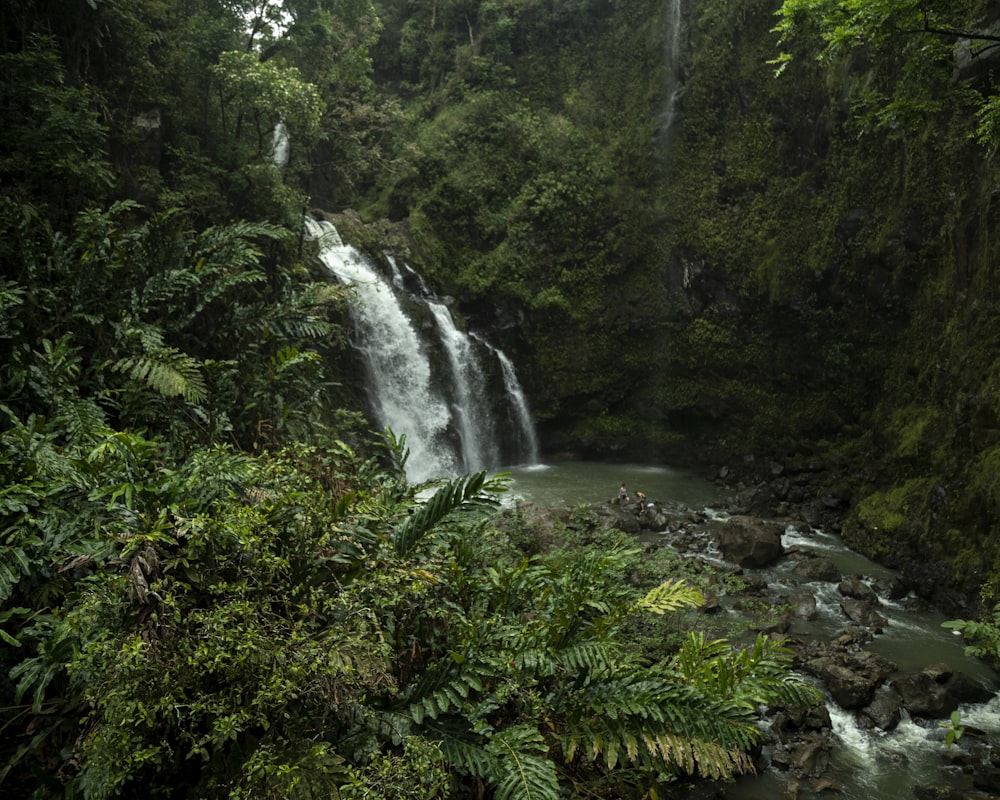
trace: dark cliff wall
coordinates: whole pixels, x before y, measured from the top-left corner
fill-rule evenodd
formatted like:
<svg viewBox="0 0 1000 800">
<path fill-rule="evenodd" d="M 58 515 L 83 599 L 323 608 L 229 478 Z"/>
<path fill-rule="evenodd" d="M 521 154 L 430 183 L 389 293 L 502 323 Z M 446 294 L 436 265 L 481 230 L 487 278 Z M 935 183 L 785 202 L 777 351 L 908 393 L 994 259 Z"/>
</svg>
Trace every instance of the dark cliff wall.
<svg viewBox="0 0 1000 800">
<path fill-rule="evenodd" d="M 401 99 L 412 111 L 407 153 L 364 215 L 394 219 L 408 231 L 405 256 L 513 357 L 531 399 L 546 450 L 592 456 L 740 465 L 748 480 L 759 480 L 747 463 L 812 472 L 798 496 L 831 499 L 852 546 L 899 566 L 938 601 L 992 599 L 1000 572 L 1000 361 L 1000 315 L 995 314 L 999 168 L 971 138 L 976 119 L 964 108 L 947 102 L 899 127 L 865 131 L 852 112 L 854 90 L 896 77 L 864 55 L 822 66 L 803 48 L 779 78 L 768 62 L 778 54 L 776 0 L 711 0 L 685 5 L 679 54 L 673 45 L 671 4 L 662 0 L 587 3 L 505 6 L 502 29 L 485 10 L 455 18 L 451 39 L 441 18 L 433 24 L 433 75 L 411 65 Z M 974 90 L 986 90 L 990 70 L 966 70 L 954 78 Z M 672 127 L 664 129 L 668 97 L 679 88 Z"/>
<path fill-rule="evenodd" d="M 675 335 L 664 350 L 662 407 L 667 421 L 680 423 L 700 444 L 721 453 L 744 449 L 792 461 L 821 454 L 832 467 L 829 482 L 851 510 L 843 532 L 853 547 L 902 568 L 918 588 L 956 610 L 977 599 L 994 600 L 1000 574 L 1000 392 L 1000 316 L 996 312 L 1000 170 L 970 138 L 975 119 L 952 107 L 927 116 L 911 129 L 861 133 L 846 103 L 854 84 L 874 79 L 868 65 L 855 61 L 822 68 L 806 53 L 797 54 L 792 69 L 776 80 L 766 62 L 775 52 L 772 2 L 706 3 L 699 19 L 690 19 L 689 71 L 681 109 L 684 126 L 670 153 L 669 269 L 681 286 L 684 313 L 671 320 Z"/>
</svg>

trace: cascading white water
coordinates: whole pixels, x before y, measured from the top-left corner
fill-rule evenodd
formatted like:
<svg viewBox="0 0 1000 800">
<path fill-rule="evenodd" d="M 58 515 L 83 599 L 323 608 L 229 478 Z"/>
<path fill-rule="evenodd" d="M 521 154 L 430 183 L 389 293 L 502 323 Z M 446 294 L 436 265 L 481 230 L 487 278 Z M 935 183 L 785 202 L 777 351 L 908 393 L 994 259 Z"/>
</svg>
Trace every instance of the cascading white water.
<svg viewBox="0 0 1000 800">
<path fill-rule="evenodd" d="M 500 379 L 492 381 L 478 354 L 482 348 L 507 358 L 497 349 L 459 330 L 446 305 L 431 298 L 426 286 L 407 264 L 405 276 L 392 260 L 392 280 L 388 282 L 362 253 L 343 243 L 332 223 L 306 218 L 307 234 L 320 242 L 320 259 L 340 281 L 353 287 L 358 300 L 352 307 L 355 345 L 363 355 L 369 383 L 369 401 L 378 423 L 406 437 L 408 477 L 415 482 L 504 466 L 502 441 L 512 438 L 525 443 L 517 446 L 515 462 L 537 459 L 537 441 L 521 388 L 509 360 L 503 369 L 502 392 Z M 499 401 L 521 408 L 514 431 L 508 432 L 493 410 Z M 433 317 L 435 324 L 417 327 L 404 307 L 407 302 L 423 308 Z M 404 292 L 408 277 L 416 281 L 420 290 L 417 297 Z M 421 334 L 432 327 L 438 335 L 424 340 Z"/>
<path fill-rule="evenodd" d="M 532 464 L 537 463 L 540 457 L 538 440 L 529 409 L 526 398 L 516 377 L 514 367 L 509 358 L 500 350 L 493 348 L 501 366 L 506 392 L 511 401 L 516 425 L 522 439 L 522 450 L 526 457 L 527 463 Z"/>
<path fill-rule="evenodd" d="M 309 236 L 320 241 L 320 259 L 340 281 L 351 286 L 357 295 L 357 301 L 352 308 L 357 335 L 356 346 L 363 352 L 370 382 L 370 401 L 379 422 L 399 435 L 405 434 L 410 456 L 407 467 L 410 478 L 418 482 L 440 475 L 456 474 L 459 466 L 447 437 L 452 417 L 448 405 L 433 386 L 429 362 L 422 342 L 391 287 L 360 252 L 342 242 L 333 225 L 324 221 L 307 220 Z"/>
<path fill-rule="evenodd" d="M 436 320 L 451 368 L 455 391 L 455 407 L 454 412 L 462 446 L 463 461 L 467 471 L 476 471 L 500 464 L 500 453 L 497 445 L 496 426 L 491 414 L 491 404 L 480 401 L 488 395 L 487 380 L 475 352 L 474 344 L 469 335 L 458 329 L 448 309 L 441 303 L 429 302 L 428 306 Z"/>
<path fill-rule="evenodd" d="M 422 276 L 415 272 L 409 265 L 404 262 L 401 269 L 394 258 L 389 253 L 384 253 L 392 271 L 393 279 L 393 284 L 402 291 L 407 291 L 407 281 L 415 283 L 421 297 L 431 297 L 431 293 Z"/>
</svg>

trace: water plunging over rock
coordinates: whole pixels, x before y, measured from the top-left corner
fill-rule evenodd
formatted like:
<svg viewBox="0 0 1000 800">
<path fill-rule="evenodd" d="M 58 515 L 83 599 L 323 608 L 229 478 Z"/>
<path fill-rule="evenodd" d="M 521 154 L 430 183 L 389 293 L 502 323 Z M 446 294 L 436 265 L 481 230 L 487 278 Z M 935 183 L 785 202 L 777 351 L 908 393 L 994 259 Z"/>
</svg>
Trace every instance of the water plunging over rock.
<svg viewBox="0 0 1000 800">
<path fill-rule="evenodd" d="M 372 261 L 344 242 L 330 222 L 306 218 L 307 235 L 319 242 L 319 257 L 337 279 L 353 288 L 357 301 L 352 305 L 353 341 L 365 364 L 369 403 L 379 424 L 405 436 L 410 455 L 407 465 L 408 477 L 417 481 L 538 460 L 537 440 L 524 396 L 509 360 L 499 349 L 460 329 L 445 302 L 432 297 L 421 281 L 419 294 L 406 293 L 402 272 L 393 261 L 394 275 L 387 280 Z M 416 322 L 418 314 L 423 314 L 427 322 Z"/>
</svg>

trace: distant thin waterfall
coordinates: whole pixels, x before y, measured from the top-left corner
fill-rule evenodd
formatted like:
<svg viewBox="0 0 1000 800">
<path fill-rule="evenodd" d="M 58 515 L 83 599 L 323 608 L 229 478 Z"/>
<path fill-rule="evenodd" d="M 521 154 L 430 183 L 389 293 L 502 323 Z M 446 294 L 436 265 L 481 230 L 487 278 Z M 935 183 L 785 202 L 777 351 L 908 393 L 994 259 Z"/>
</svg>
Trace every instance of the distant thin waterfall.
<svg viewBox="0 0 1000 800">
<path fill-rule="evenodd" d="M 388 281 L 364 255 L 352 247 L 343 244 L 334 226 L 327 222 L 306 219 L 307 234 L 320 242 L 320 259 L 341 282 L 353 286 L 357 300 L 352 306 L 353 340 L 365 363 L 370 406 L 378 423 L 405 437 L 410 454 L 406 469 L 411 480 L 419 482 L 432 478 L 501 467 L 516 463 L 534 463 L 538 456 L 537 440 L 524 397 L 512 364 L 502 352 L 480 338 L 459 329 L 446 305 L 432 298 L 421 278 L 405 263 L 401 268 L 390 259 L 392 275 Z M 484 363 L 483 353 L 497 353 L 497 358 Z M 407 292 L 404 286 L 416 283 L 415 292 Z M 414 323 L 414 314 L 425 320 L 420 324 Z"/>
<path fill-rule="evenodd" d="M 272 136 L 272 159 L 274 164 L 280 168 L 288 166 L 290 147 L 290 143 L 287 126 L 283 122 L 279 122 L 274 128 Z"/>
<path fill-rule="evenodd" d="M 683 15 L 682 0 L 667 0 L 666 33 L 664 55 L 667 69 L 666 88 L 665 86 L 666 103 L 660 119 L 660 130 L 663 135 L 667 135 L 675 122 L 676 114 L 676 103 L 683 93 L 684 88 L 680 78 L 682 47 Z"/>
</svg>

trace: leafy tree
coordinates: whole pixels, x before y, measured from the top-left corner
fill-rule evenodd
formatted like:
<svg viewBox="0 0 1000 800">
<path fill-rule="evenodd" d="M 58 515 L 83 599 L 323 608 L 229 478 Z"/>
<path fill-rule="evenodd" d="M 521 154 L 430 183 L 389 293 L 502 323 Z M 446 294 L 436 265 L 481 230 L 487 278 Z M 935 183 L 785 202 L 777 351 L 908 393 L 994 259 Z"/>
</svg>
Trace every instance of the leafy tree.
<svg viewBox="0 0 1000 800">
<path fill-rule="evenodd" d="M 91 203 L 108 196 L 114 178 L 107 159 L 107 131 L 92 108 L 94 98 L 91 89 L 69 85 L 54 39 L 33 36 L 22 51 L 0 55 L 0 115 L 4 120 L 4 132 L 0 142 L 0 176 L 5 198 L 18 198 L 53 216 L 57 224 Z"/>
<path fill-rule="evenodd" d="M 293 135 L 308 138 L 316 133 L 323 110 L 321 100 L 315 87 L 303 81 L 295 67 L 282 68 L 273 62 L 261 62 L 255 54 L 242 52 L 223 52 L 213 70 L 220 83 L 220 93 L 223 98 L 223 130 L 235 139 L 239 139 L 244 128 L 249 127 L 257 158 L 268 158 L 271 154 L 272 133 L 279 123 L 285 124 Z"/>
<path fill-rule="evenodd" d="M 977 119 L 975 138 L 991 152 L 1000 144 L 1000 130 L 997 126 L 999 97 L 993 78 L 954 82 L 951 75 L 957 59 L 974 63 L 1000 46 L 1000 36 L 983 28 L 982 16 L 987 6 L 977 0 L 953 0 L 945 3 L 904 0 L 785 0 L 778 12 L 779 21 L 775 28 L 782 43 L 819 40 L 819 59 L 829 61 L 864 52 L 878 65 L 881 80 L 858 91 L 856 104 L 866 124 L 877 127 L 909 127 L 953 102 L 971 108 Z M 776 61 L 783 70 L 792 56 L 783 52 Z"/>
<path fill-rule="evenodd" d="M 979 620 L 955 620 L 942 623 L 944 627 L 960 632 L 967 641 L 966 654 L 975 657 L 983 658 L 995 664 L 1000 663 L 1000 603 L 993 606 L 992 612 L 986 611 Z"/>
</svg>

